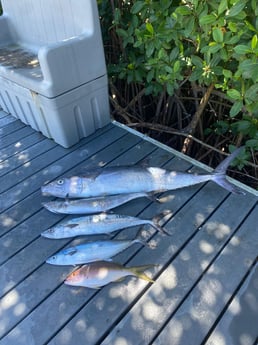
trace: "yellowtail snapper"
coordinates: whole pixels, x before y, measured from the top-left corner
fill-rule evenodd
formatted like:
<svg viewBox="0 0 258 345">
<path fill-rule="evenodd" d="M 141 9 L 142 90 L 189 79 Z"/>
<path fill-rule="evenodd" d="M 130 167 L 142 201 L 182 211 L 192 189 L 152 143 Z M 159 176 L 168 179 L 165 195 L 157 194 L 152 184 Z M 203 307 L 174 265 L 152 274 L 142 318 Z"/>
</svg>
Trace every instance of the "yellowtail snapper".
<svg viewBox="0 0 258 345">
<path fill-rule="evenodd" d="M 125 267 L 117 263 L 110 262 L 104 261 L 100 261 L 84 265 L 80 268 L 69 274 L 64 282 L 65 284 L 75 286 L 80 286 L 97 289 L 108 284 L 112 282 L 119 281 L 127 276 L 134 276 L 152 283 L 154 282 L 151 278 L 146 275 L 143 271 L 153 267 L 156 265 L 147 265 L 141 266 Z"/>
</svg>

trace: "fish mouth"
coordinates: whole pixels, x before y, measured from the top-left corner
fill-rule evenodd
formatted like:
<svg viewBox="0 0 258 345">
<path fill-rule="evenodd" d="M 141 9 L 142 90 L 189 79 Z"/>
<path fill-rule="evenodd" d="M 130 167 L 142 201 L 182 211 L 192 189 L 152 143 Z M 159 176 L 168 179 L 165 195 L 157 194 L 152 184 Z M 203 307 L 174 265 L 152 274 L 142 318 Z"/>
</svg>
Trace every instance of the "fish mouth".
<svg viewBox="0 0 258 345">
<path fill-rule="evenodd" d="M 51 264 L 53 264 L 51 258 L 48 258 L 46 261 L 46 263 Z"/>
<path fill-rule="evenodd" d="M 48 203 L 46 202 L 42 202 L 42 206 L 48 210 L 51 211 L 51 209 Z"/>
<path fill-rule="evenodd" d="M 41 189 L 42 194 L 45 196 L 51 196 L 51 193 L 49 193 L 47 184 L 46 186 L 42 186 Z"/>
<path fill-rule="evenodd" d="M 52 236 L 51 235 L 49 231 L 49 230 L 50 229 L 46 230 L 45 231 L 41 233 L 41 236 L 45 238 L 50 238 L 51 239 L 54 237 Z"/>
</svg>

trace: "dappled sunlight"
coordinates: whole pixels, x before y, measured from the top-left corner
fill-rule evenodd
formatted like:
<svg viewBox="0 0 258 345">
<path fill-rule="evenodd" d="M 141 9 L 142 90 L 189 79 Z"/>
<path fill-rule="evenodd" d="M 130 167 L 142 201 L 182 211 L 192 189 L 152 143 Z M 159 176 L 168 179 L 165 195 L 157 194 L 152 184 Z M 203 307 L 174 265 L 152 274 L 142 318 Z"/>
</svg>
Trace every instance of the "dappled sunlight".
<svg viewBox="0 0 258 345">
<path fill-rule="evenodd" d="M 209 243 L 205 240 L 201 240 L 199 244 L 199 247 L 202 252 L 206 254 L 210 254 L 214 252 L 214 246 Z"/>
<path fill-rule="evenodd" d="M 210 221 L 205 224 L 205 231 L 209 234 L 216 237 L 218 240 L 222 240 L 230 234 L 232 230 L 228 225 L 222 223 L 211 221 Z"/>
</svg>

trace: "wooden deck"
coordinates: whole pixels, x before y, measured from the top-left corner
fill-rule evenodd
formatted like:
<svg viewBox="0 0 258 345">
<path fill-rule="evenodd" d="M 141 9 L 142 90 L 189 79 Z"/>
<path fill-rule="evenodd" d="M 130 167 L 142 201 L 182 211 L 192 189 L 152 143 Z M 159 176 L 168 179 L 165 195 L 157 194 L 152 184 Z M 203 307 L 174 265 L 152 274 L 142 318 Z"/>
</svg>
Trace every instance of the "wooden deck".
<svg viewBox="0 0 258 345">
<path fill-rule="evenodd" d="M 85 238 L 54 240 L 42 238 L 39 233 L 60 221 L 64 217 L 53 214 L 42 208 L 41 203 L 45 199 L 40 192 L 41 185 L 62 175 L 77 173 L 82 169 L 99 166 L 135 164 L 148 158 L 149 164 L 176 170 L 202 170 L 203 166 L 197 162 L 189 159 L 170 149 L 113 123 L 69 149 L 64 149 L 14 118 L 0 110 L 0 234 L 1 238 L 0 263 L 0 345 L 38 345 L 42 344 L 61 345 L 88 345 L 92 344 L 121 345 L 151 344 L 160 345 L 253 345 L 257 343 L 258 331 L 258 268 L 257 259 L 258 237 L 258 216 L 257 193 L 248 188 L 245 196 L 232 195 L 212 182 L 163 194 L 163 203 L 154 203 L 147 199 L 138 199 L 116 209 L 116 212 L 149 219 L 165 210 L 172 211 L 161 221 L 172 236 L 161 235 L 150 228 L 145 228 L 144 239 L 156 245 L 154 249 L 135 244 L 113 260 L 127 265 L 158 264 L 147 273 L 156 281 L 152 284 L 130 277 L 119 283 L 113 283 L 99 290 L 71 287 L 63 284 L 64 278 L 74 268 L 48 265 L 44 260 L 67 245 L 83 242 Z M 115 238 L 135 238 L 138 228 L 120 231 Z"/>
</svg>

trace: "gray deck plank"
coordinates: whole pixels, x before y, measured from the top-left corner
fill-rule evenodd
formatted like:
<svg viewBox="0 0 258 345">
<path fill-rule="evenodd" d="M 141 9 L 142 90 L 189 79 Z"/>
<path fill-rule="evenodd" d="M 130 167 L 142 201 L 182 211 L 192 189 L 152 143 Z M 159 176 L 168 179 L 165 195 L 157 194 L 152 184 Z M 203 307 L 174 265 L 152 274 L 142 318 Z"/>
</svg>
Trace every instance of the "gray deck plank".
<svg viewBox="0 0 258 345">
<path fill-rule="evenodd" d="M 1 138 L 5 137 L 10 134 L 15 132 L 20 129 L 25 127 L 25 124 L 24 124 L 20 121 L 16 119 L 15 121 L 12 121 L 6 125 L 2 126 L 0 126 L 0 132 Z"/>
<path fill-rule="evenodd" d="M 176 345 L 186 344 L 189 339 L 191 339 L 191 345 L 200 344 L 205 340 L 205 336 L 216 320 L 218 316 L 226 305 L 246 273 L 253 263 L 257 253 L 258 240 L 257 231 L 253 231 L 253 226 L 258 222 L 258 205 L 252 211 L 250 215 L 241 226 L 215 261 L 209 268 L 204 276 L 191 293 L 191 296 L 182 304 L 173 317 L 167 324 L 153 344 L 158 345 L 162 345 L 171 342 Z"/>
<path fill-rule="evenodd" d="M 33 129 L 27 126 L 25 126 L 15 131 L 15 135 L 13 135 L 14 133 L 9 134 L 0 138 L 0 148 L 2 149 L 10 145 L 13 145 L 17 143 L 17 141 L 18 141 L 27 136 L 33 133 L 34 133 Z"/>
<path fill-rule="evenodd" d="M 232 195 L 212 182 L 161 194 L 163 203 L 155 203 L 146 198 L 141 198 L 119 207 L 114 211 L 144 218 L 150 218 L 165 210 L 172 211 L 162 221 L 172 236 L 167 237 L 148 227 L 141 233 L 145 240 L 155 244 L 153 249 L 137 244 L 118 255 L 114 260 L 128 265 L 159 264 L 147 272 L 156 281 L 153 285 L 136 278 L 128 278 L 121 282 L 111 284 L 99 290 L 70 287 L 63 284 L 64 277 L 74 268 L 47 265 L 44 260 L 61 248 L 100 237 L 52 240 L 39 237 L 42 231 L 60 221 L 64 216 L 53 214 L 42 208 L 41 201 L 48 199 L 41 195 L 40 188 L 43 183 L 64 176 L 70 176 L 95 166 L 135 164 L 148 158 L 148 164 L 178 170 L 187 170 L 192 164 L 174 151 L 112 124 L 102 129 L 67 150 L 16 120 L 0 124 L 0 210 L 0 241 L 1 245 L 0 258 L 0 345 L 20 345 L 58 345 L 81 344 L 93 345 L 172 344 L 193 344 L 222 345 L 218 341 L 226 339 L 227 328 L 236 304 L 244 293 L 252 275 L 249 271 L 257 256 L 257 229 L 252 229 L 257 223 L 257 196 L 249 193 L 245 196 Z M 138 227 L 114 233 L 115 238 L 134 238 L 138 232 Z M 256 330 L 255 325 L 250 325 L 250 333 L 254 339 Z M 7 117 L 0 111 L 0 120 Z M 200 172 L 200 167 L 191 169 Z"/>
<path fill-rule="evenodd" d="M 33 145 L 31 145 L 28 149 L 24 150 L 1 162 L 0 172 L 0 176 L 7 175 L 8 173 L 8 177 L 2 178 L 3 183 L 6 189 L 11 187 L 10 181 L 16 181 L 13 184 L 18 182 L 17 178 L 19 175 L 19 179 L 25 179 L 26 177 L 25 171 L 30 174 L 34 173 L 33 166 L 35 164 L 36 160 L 39 156 L 42 156 L 40 160 L 44 160 L 44 154 L 49 150 L 56 146 L 54 143 L 47 139 L 43 139 L 42 141 L 38 141 Z M 0 192 L 4 189 L 0 187 Z M 40 169 L 40 168 L 37 163 L 37 168 Z"/>
<path fill-rule="evenodd" d="M 109 336 L 102 343 L 106 345 L 115 341 L 117 336 L 124 338 L 131 338 L 126 344 L 140 344 L 144 343 L 149 344 L 153 339 L 158 331 L 166 322 L 170 316 L 182 302 L 194 285 L 196 281 L 200 278 L 211 261 L 213 260 L 217 250 L 227 241 L 230 235 L 235 229 L 234 227 L 242 220 L 246 212 L 253 206 L 255 201 L 248 198 L 242 212 L 232 221 L 228 219 L 228 211 L 233 207 L 239 207 L 240 202 L 238 197 L 233 196 L 225 198 L 226 193 L 209 184 L 200 190 L 169 222 L 166 227 L 173 235 L 173 239 L 169 245 L 168 241 L 159 244 L 160 256 L 159 261 L 163 258 L 162 267 L 167 267 L 163 273 L 161 269 L 160 275 L 153 285 L 139 301 L 114 328 Z M 218 236 L 217 243 L 212 236 L 216 236 L 216 231 Z M 167 260 L 176 255 L 175 259 L 170 262 Z M 223 209 L 217 206 L 223 201 Z M 201 245 L 208 248 L 202 250 Z M 169 258 L 166 257 L 167 253 L 170 254 Z M 170 342 L 164 342 L 165 345 Z M 151 315 L 150 319 L 147 315 Z"/>
<path fill-rule="evenodd" d="M 30 150 L 30 148 L 44 140 L 45 140 L 45 136 L 44 138 L 40 133 L 36 132 L 24 138 L 21 139 L 23 140 L 18 141 L 13 145 L 8 146 L 2 149 L 0 149 L 0 163 L 6 164 L 6 160 L 8 163 L 9 159 L 13 159 L 14 156 L 18 156 L 18 154 L 27 150 Z"/>
<path fill-rule="evenodd" d="M 257 335 L 258 323 L 258 262 L 252 269 L 248 277 L 237 293 L 223 316 L 204 345 L 219 345 L 223 344 L 228 345 L 256 345 L 254 340 L 258 341 Z"/>
</svg>

